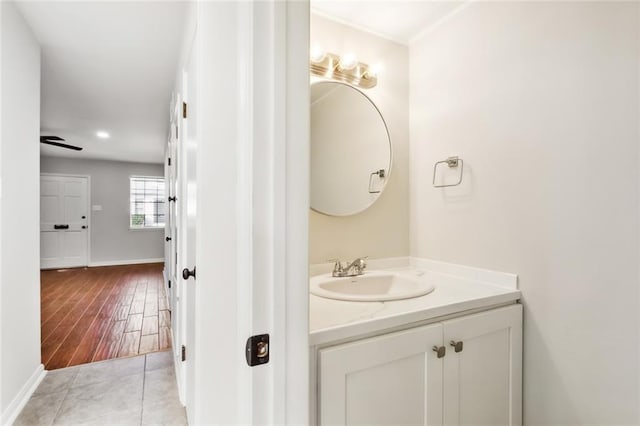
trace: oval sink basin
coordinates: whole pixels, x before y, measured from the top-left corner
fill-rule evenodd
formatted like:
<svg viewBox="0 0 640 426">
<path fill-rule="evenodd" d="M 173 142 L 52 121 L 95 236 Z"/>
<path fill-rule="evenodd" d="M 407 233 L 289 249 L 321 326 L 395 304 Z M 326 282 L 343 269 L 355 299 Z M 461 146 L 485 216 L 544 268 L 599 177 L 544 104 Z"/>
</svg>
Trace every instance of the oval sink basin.
<svg viewBox="0 0 640 426">
<path fill-rule="evenodd" d="M 417 297 L 425 295 L 433 291 L 435 287 L 422 276 L 403 273 L 376 271 L 367 271 L 362 275 L 351 277 L 332 277 L 330 273 L 313 277 L 310 281 L 310 292 L 315 295 L 326 298 L 349 301 L 390 301 Z"/>
</svg>

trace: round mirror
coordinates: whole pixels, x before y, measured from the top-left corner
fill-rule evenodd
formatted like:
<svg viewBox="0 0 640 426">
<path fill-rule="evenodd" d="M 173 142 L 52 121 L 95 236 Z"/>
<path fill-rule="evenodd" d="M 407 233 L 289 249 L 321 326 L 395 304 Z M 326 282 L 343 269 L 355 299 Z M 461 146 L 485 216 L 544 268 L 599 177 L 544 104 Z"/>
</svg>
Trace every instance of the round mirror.
<svg viewBox="0 0 640 426">
<path fill-rule="evenodd" d="M 386 124 L 376 105 L 361 91 L 349 85 L 336 82 L 318 82 L 311 85 L 311 195 L 311 208 L 318 212 L 334 216 L 345 216 L 359 213 L 371 206 L 381 194 L 389 178 L 392 161 L 391 142 Z"/>
</svg>

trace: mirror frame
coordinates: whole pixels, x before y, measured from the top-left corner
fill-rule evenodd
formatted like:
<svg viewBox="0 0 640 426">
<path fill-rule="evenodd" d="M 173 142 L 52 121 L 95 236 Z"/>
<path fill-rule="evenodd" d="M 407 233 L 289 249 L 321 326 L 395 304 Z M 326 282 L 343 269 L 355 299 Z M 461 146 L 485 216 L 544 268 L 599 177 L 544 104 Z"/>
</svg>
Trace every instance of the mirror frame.
<svg viewBox="0 0 640 426">
<path fill-rule="evenodd" d="M 331 83 L 346 86 L 358 92 L 374 107 L 380 118 L 384 126 L 389 147 L 389 164 L 384 183 L 377 197 L 370 203 L 362 209 L 352 213 L 342 214 L 332 214 L 321 211 L 311 206 L 311 196 L 309 201 L 310 209 L 317 213 L 327 216 L 334 217 L 345 217 L 358 215 L 370 208 L 379 200 L 386 188 L 390 179 L 393 167 L 393 145 L 392 140 L 387 123 L 380 109 L 374 101 L 365 93 L 360 89 L 348 83 L 329 79 L 322 79 L 318 78 L 312 80 L 310 83 L 310 91 L 313 86 L 322 83 Z M 309 178 L 309 183 L 311 183 L 311 172 Z M 311 137 L 310 142 L 312 143 Z"/>
</svg>

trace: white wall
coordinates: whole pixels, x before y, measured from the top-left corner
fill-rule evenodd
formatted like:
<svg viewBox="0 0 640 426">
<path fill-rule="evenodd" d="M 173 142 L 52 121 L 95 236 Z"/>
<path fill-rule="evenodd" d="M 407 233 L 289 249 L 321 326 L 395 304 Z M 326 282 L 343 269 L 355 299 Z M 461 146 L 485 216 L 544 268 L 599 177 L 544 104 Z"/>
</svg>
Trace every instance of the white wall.
<svg viewBox="0 0 640 426">
<path fill-rule="evenodd" d="M 90 264 L 142 260 L 162 261 L 164 257 L 164 228 L 145 230 L 129 230 L 130 197 L 129 177 L 133 175 L 150 176 L 164 176 L 164 166 L 160 164 L 139 163 L 99 160 L 81 160 L 58 157 L 41 157 L 41 173 L 78 174 L 91 176 L 91 205 L 102 205 L 102 211 L 90 211 L 90 227 L 91 255 Z"/>
<path fill-rule="evenodd" d="M 378 106 L 387 124 L 391 138 L 393 153 L 393 162 L 391 175 L 385 190 L 380 197 L 370 208 L 359 214 L 345 217 L 333 217 L 310 211 L 309 251 L 310 263 L 324 263 L 327 259 L 339 257 L 344 260 L 351 260 L 359 256 L 382 257 L 407 256 L 409 251 L 408 218 L 408 169 L 409 121 L 408 47 L 402 45 L 313 14 L 311 18 L 310 42 L 312 46 L 317 45 L 329 52 L 338 54 L 353 53 L 362 61 L 371 65 L 378 63 L 383 64 L 383 71 L 379 78 L 377 87 L 363 90 Z"/>
<path fill-rule="evenodd" d="M 0 187 L 0 242 L 0 405 L 2 417 L 0 422 L 4 424 L 17 408 L 18 399 L 28 390 L 29 380 L 38 377 L 38 372 L 42 368 L 40 358 L 40 286 L 39 267 L 39 145 L 40 93 L 40 48 L 34 36 L 12 2 L 0 2 L 1 23 L 0 28 L 1 50 L 1 115 L 0 166 L 2 180 Z"/>
<path fill-rule="evenodd" d="M 638 336 L 639 182 L 638 117 L 639 74 L 638 3 L 611 2 L 474 2 L 410 46 L 411 84 L 411 255 L 518 273 L 525 307 L 524 352 L 524 418 L 527 425 L 610 424 L 638 424 Z M 435 189 L 431 187 L 432 163 L 455 153 L 465 160 L 464 182 L 459 188 Z"/>
</svg>

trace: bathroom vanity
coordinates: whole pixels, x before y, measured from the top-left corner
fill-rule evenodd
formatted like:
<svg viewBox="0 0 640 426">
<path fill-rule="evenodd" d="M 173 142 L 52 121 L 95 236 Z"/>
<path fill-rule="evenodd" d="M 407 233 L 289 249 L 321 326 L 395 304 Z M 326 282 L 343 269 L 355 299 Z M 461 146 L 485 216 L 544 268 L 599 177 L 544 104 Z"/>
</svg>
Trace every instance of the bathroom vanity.
<svg viewBox="0 0 640 426">
<path fill-rule="evenodd" d="M 517 302 L 520 296 L 515 275 L 482 270 L 421 259 L 395 259 L 379 262 L 371 261 L 371 270 L 393 271 L 422 277 L 436 288 L 430 293 L 419 297 L 381 302 L 352 302 L 310 295 L 311 393 L 311 420 L 318 425 L 382 424 L 447 425 L 468 424 L 521 425 L 522 306 Z M 327 273 L 322 267 L 316 267 L 312 274 Z"/>
</svg>

